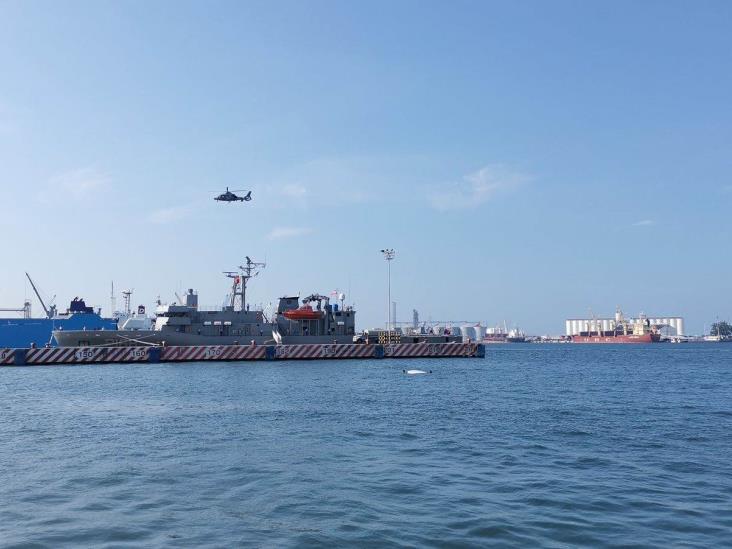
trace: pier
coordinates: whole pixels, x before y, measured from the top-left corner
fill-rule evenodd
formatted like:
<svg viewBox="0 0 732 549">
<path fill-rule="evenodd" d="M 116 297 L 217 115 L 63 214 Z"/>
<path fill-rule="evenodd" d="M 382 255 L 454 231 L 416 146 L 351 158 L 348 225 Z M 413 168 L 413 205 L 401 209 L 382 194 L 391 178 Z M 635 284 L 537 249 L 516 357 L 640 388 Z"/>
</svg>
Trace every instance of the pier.
<svg viewBox="0 0 732 549">
<path fill-rule="evenodd" d="M 165 363 L 206 361 L 217 362 L 279 361 L 290 360 L 397 359 L 422 358 L 485 358 L 485 345 L 476 343 L 406 343 L 389 345 L 375 344 L 328 344 L 272 345 L 168 346 L 128 347 L 105 347 L 99 346 L 40 348 L 0 348 L 0 366 L 20 366 L 127 363 Z"/>
</svg>

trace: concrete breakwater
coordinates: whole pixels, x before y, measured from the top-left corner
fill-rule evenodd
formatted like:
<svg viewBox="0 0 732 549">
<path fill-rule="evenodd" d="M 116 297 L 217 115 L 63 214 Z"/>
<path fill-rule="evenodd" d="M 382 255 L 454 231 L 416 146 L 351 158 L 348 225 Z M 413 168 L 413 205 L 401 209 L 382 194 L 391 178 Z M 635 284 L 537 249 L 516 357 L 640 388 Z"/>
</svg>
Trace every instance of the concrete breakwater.
<svg viewBox="0 0 732 549">
<path fill-rule="evenodd" d="M 71 347 L 12 349 L 0 349 L 0 366 L 32 366 L 36 365 L 108 363 L 144 363 L 218 361 L 254 361 L 344 359 L 472 358 L 483 358 L 485 354 L 484 344 L 468 343 L 406 343 L 388 345 L 374 344 L 322 344 L 241 346 L 243 345 L 178 347 Z"/>
</svg>

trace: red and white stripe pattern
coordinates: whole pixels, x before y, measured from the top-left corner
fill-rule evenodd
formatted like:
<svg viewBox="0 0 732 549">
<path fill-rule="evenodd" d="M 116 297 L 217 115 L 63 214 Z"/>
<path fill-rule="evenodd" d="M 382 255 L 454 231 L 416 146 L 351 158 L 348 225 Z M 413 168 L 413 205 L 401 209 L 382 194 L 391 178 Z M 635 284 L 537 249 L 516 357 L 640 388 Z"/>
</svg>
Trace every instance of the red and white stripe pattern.
<svg viewBox="0 0 732 549">
<path fill-rule="evenodd" d="M 15 363 L 15 353 L 14 349 L 0 348 L 0 365 L 11 365 Z"/>
<path fill-rule="evenodd" d="M 401 343 L 403 344 L 384 345 L 384 354 L 385 358 L 409 358 L 432 357 L 468 357 L 475 356 L 477 349 L 476 344 L 464 343 Z"/>
<path fill-rule="evenodd" d="M 353 344 L 303 344 L 301 345 L 284 345 L 275 347 L 275 359 L 333 359 L 356 358 L 371 358 L 375 356 L 375 345 Z"/>
<path fill-rule="evenodd" d="M 241 346 L 231 345 L 229 346 L 197 346 L 163 347 L 161 353 L 160 362 L 185 361 L 204 361 L 208 360 L 215 361 L 258 360 L 263 360 L 266 355 L 266 346 Z"/>
<path fill-rule="evenodd" d="M 105 361 L 112 363 L 148 362 L 149 356 L 149 347 L 111 347 L 106 349 L 106 354 Z"/>
<path fill-rule="evenodd" d="M 50 348 L 28 349 L 26 356 L 26 364 L 31 365 L 54 364 L 98 363 L 106 361 L 106 349 L 101 347 L 84 347 L 76 348 L 62 347 L 56 348 Z"/>
</svg>

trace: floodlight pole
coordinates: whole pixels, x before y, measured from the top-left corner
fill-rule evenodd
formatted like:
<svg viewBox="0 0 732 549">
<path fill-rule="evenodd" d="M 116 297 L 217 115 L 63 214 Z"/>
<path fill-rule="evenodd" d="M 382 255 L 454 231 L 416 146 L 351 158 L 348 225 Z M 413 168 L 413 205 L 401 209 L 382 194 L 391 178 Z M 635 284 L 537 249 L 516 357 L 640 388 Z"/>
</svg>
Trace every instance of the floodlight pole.
<svg viewBox="0 0 732 549">
<path fill-rule="evenodd" d="M 387 262 L 388 282 L 388 297 L 387 308 L 388 316 L 387 331 L 388 343 L 391 344 L 391 328 L 392 324 L 391 311 L 391 295 L 390 268 L 391 262 L 395 257 L 395 251 L 392 249 L 382 249 L 381 251 L 384 257 Z"/>
</svg>

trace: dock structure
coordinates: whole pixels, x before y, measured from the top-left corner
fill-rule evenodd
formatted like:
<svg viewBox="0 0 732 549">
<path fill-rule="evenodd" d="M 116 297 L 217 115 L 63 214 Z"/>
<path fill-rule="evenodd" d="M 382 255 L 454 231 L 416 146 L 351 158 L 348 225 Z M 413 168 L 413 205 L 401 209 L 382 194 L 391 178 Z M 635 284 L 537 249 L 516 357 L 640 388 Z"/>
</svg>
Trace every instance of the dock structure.
<svg viewBox="0 0 732 549">
<path fill-rule="evenodd" d="M 192 346 L 104 347 L 100 346 L 40 348 L 0 348 L 0 366 L 26 366 L 66 364 L 153 363 L 196 362 L 200 361 L 223 362 L 305 360 L 444 358 L 485 358 L 485 345 L 476 343 L 407 343 L 390 345 L 370 344 L 313 344 L 291 345 L 246 345 Z"/>
</svg>

